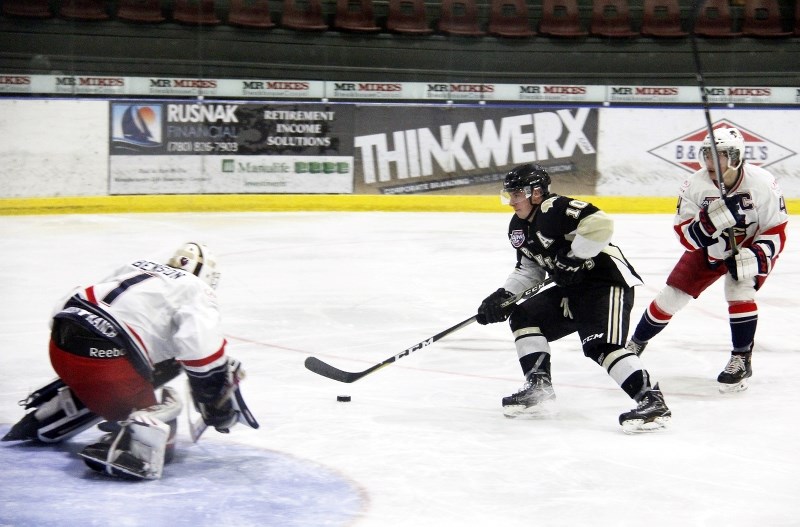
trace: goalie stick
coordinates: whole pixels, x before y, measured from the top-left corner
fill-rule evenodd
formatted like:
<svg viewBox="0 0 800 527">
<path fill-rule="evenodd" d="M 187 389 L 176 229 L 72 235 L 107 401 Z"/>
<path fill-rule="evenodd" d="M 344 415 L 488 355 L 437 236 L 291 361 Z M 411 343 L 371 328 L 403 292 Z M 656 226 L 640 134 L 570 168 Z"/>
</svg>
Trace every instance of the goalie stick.
<svg viewBox="0 0 800 527">
<path fill-rule="evenodd" d="M 305 361 L 305 368 L 319 375 L 344 383 L 352 383 L 412 353 L 428 346 L 448 335 L 476 321 L 477 314 L 428 338 L 413 345 L 399 353 L 361 372 L 349 372 L 338 369 L 313 356 L 307 357 Z M 529 298 L 554 281 L 551 277 L 502 303 L 502 307 L 507 307 L 523 299 Z"/>
<path fill-rule="evenodd" d="M 690 34 L 690 39 L 696 74 L 696 77 L 699 89 L 708 132 L 710 139 L 710 147 L 716 173 L 716 177 L 721 199 L 727 199 L 727 190 L 722 172 L 715 138 L 713 125 L 710 113 L 708 96 L 701 64 L 700 56 L 695 29 L 696 22 L 703 4 L 706 0 L 693 0 L 692 26 Z M 738 249 L 732 226 L 725 230 L 730 242 L 733 255 L 738 254 Z"/>
</svg>

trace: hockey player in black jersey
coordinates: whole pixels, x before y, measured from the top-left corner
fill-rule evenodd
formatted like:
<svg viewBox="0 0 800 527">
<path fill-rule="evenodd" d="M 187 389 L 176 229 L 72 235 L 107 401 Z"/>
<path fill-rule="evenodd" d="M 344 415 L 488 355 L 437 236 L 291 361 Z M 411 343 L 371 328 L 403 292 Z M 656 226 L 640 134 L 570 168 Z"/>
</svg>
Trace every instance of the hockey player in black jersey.
<svg viewBox="0 0 800 527">
<path fill-rule="evenodd" d="M 526 381 L 520 391 L 501 400 L 505 415 L 512 418 L 537 416 L 547 412 L 555 397 L 551 380 L 550 343 L 577 331 L 585 356 L 597 362 L 637 404 L 636 408 L 620 415 L 619 421 L 626 433 L 663 429 L 670 419 L 671 413 L 657 384 L 653 384 L 639 357 L 625 348 L 634 296 L 633 287 L 642 284 L 639 276 L 618 247 L 610 243 L 613 232 L 613 220 L 591 203 L 549 193 L 551 178 L 540 165 L 524 164 L 506 174 L 502 193 L 503 201 L 514 209 L 515 214 L 510 222 L 508 236 L 517 258 L 516 265 L 503 286 L 485 299 L 478 309 L 477 321 L 483 325 L 509 320 L 519 359 Z M 549 273 L 557 286 L 544 290 L 523 303 L 502 309 L 503 301 L 543 280 Z"/>
</svg>

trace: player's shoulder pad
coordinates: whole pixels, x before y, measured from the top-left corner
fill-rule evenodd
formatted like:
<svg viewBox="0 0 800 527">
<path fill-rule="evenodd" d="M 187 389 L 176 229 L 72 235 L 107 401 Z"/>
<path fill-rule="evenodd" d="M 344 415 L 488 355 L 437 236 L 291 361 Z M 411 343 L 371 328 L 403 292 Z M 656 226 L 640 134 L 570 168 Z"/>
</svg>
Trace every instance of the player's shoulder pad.
<svg viewBox="0 0 800 527">
<path fill-rule="evenodd" d="M 542 202 L 539 206 L 540 211 L 544 214 L 551 210 L 555 208 L 556 210 L 565 208 L 565 204 L 568 199 L 562 196 L 553 194 L 548 198 Z"/>
</svg>

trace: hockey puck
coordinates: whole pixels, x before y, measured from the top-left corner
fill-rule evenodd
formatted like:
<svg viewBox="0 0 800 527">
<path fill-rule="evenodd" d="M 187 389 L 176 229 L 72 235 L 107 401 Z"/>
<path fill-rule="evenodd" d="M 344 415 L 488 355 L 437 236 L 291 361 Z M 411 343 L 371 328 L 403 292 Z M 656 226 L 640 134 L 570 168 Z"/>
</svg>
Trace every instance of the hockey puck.
<svg viewBox="0 0 800 527">
<path fill-rule="evenodd" d="M 347 395 L 341 395 L 337 396 L 337 401 L 340 402 L 350 402 L 351 400 L 351 396 Z"/>
</svg>

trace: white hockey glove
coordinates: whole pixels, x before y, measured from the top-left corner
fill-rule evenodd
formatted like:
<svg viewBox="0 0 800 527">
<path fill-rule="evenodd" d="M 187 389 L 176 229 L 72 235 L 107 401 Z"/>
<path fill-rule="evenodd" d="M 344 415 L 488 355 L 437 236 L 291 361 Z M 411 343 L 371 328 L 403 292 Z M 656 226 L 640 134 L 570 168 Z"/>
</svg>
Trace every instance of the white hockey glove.
<svg viewBox="0 0 800 527">
<path fill-rule="evenodd" d="M 770 267 L 770 262 L 762 248 L 754 244 L 751 248 L 741 248 L 737 254 L 726 259 L 725 262 L 729 272 L 735 280 L 743 280 L 750 279 L 758 275 L 765 275 L 769 273 Z"/>
<path fill-rule="evenodd" d="M 700 210 L 699 215 L 699 219 L 703 228 L 709 236 L 716 237 L 723 231 L 728 228 L 736 226 L 739 222 L 744 221 L 744 215 L 739 212 L 738 202 L 731 197 L 726 197 L 728 198 L 715 200 L 706 207 Z"/>
</svg>

